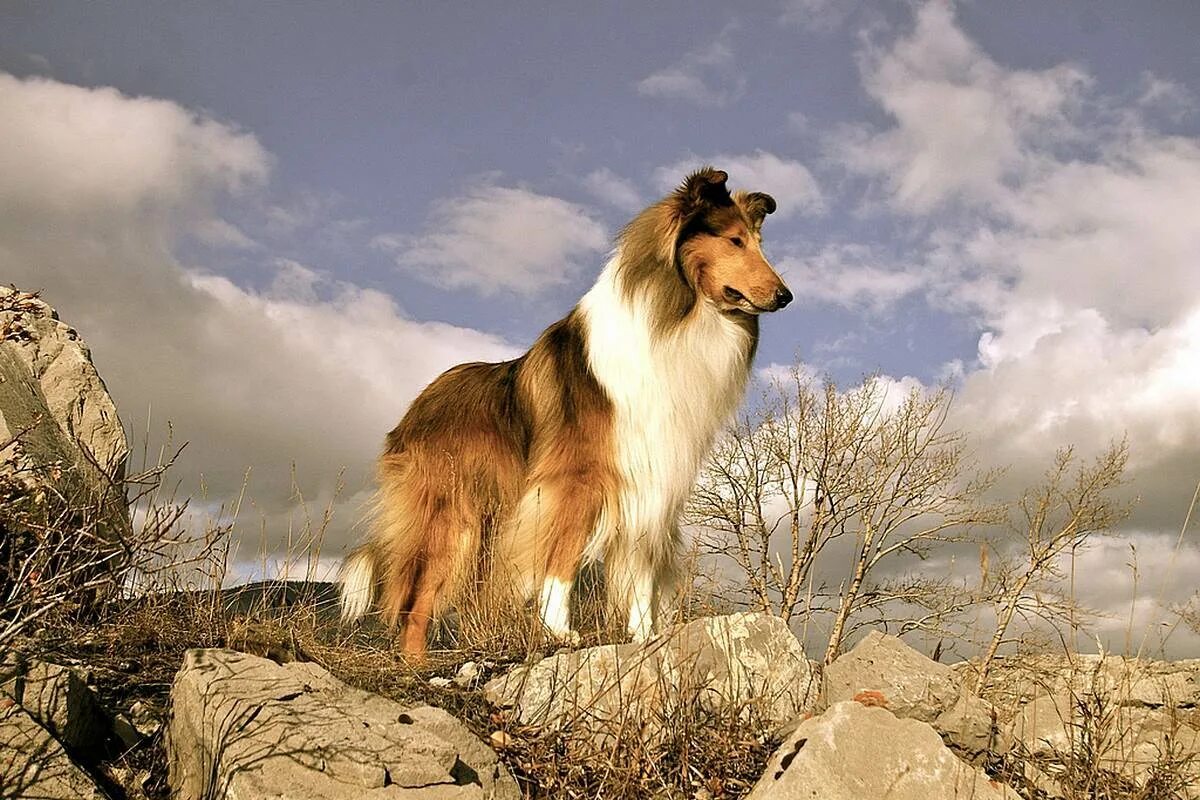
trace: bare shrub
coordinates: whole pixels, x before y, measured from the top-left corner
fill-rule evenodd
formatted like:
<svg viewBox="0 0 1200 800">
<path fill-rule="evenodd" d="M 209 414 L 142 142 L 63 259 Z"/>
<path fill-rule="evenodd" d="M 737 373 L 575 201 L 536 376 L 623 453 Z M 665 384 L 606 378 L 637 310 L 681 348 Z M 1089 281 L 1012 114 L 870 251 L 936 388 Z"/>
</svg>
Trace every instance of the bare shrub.
<svg viewBox="0 0 1200 800">
<path fill-rule="evenodd" d="M 937 578 L 932 582 L 913 576 L 902 581 L 874 581 L 879 565 L 901 556 L 925 558 L 939 545 L 964 540 L 973 527 L 998 520 L 998 509 L 983 500 L 996 475 L 975 469 L 967 451 L 964 435 L 946 427 L 952 396 L 946 388 L 927 393 L 912 391 L 897 401 L 882 380 L 873 378 L 843 393 L 830 381 L 819 387 L 795 368 L 788 379 L 769 386 L 760 411 L 742 417 L 717 446 L 701 477 L 689 507 L 689 521 L 710 534 L 706 542 L 710 552 L 727 557 L 748 584 L 746 601 L 753 607 L 789 618 L 821 612 L 832 614 L 831 630 L 825 652 L 826 664 L 836 657 L 859 616 L 886 615 L 899 604 L 922 601 L 930 613 L 916 625 L 934 627 L 939 620 L 965 606 L 970 597 L 945 602 L 952 587 Z M 818 559 L 836 542 L 849 552 L 848 570 L 836 588 L 816 584 L 813 577 Z"/>
<path fill-rule="evenodd" d="M 125 475 L 123 467 L 91 461 L 86 481 L 75 473 L 84 467 L 56 462 L 43 463 L 23 456 L 21 445 L 29 430 L 25 428 L 0 448 L 8 453 L 0 467 L 0 647 L 52 614 L 69 614 L 81 618 L 93 617 L 135 582 L 172 562 L 179 540 L 174 526 L 186 509 L 186 503 L 153 502 L 134 524 L 125 512 L 127 500 L 136 506 L 160 491 L 163 477 L 174 461 L 174 454 L 135 475 Z"/>
</svg>

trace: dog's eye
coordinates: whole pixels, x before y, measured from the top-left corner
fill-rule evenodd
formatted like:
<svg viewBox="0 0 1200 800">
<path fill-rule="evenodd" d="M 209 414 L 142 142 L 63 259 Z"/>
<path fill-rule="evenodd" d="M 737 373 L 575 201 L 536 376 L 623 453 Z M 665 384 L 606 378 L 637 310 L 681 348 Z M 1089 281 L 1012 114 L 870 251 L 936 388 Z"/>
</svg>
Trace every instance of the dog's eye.
<svg viewBox="0 0 1200 800">
<path fill-rule="evenodd" d="M 730 240 L 736 247 L 741 248 L 744 246 L 744 242 L 740 237 L 734 236 Z"/>
</svg>

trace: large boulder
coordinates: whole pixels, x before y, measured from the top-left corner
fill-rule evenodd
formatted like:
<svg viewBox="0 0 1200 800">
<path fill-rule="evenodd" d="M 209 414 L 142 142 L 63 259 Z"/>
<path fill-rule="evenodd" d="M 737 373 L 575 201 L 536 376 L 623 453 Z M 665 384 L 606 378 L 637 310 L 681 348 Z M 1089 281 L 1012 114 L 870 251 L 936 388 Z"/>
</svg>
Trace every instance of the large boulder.
<svg viewBox="0 0 1200 800">
<path fill-rule="evenodd" d="M 961 684 L 958 673 L 949 666 L 936 662 L 912 648 L 896 637 L 873 630 L 852 649 L 827 666 L 822 677 L 821 708 L 848 700 L 856 700 L 886 708 L 898 717 L 914 719 L 931 724 L 956 752 L 972 759 L 1008 750 L 1009 740 L 1000 728 L 996 711 L 990 703 L 975 696 Z"/>
<path fill-rule="evenodd" d="M 853 699 L 865 693 L 878 693 L 878 701 L 898 716 L 932 723 L 945 711 L 954 705 L 959 695 L 959 686 L 955 673 L 949 666 L 938 663 L 918 652 L 896 637 L 872 630 L 852 649 L 828 665 L 823 673 L 822 700 L 825 705 Z"/>
<path fill-rule="evenodd" d="M 8 800 L 101 800 L 105 797 L 88 774 L 73 762 L 59 742 L 22 708 L 9 698 L 0 698 L 0 796 Z"/>
<path fill-rule="evenodd" d="M 411 798 L 423 800 L 515 800 L 521 796 L 516 783 L 492 751 L 444 711 L 431 707 L 407 708 L 385 698 L 346 686 L 316 664 L 305 662 L 280 663 L 227 649 L 188 650 L 172 689 L 172 715 L 167 734 L 169 780 L 174 797 L 183 800 L 218 797 L 240 800 L 288 797 L 334 800 L 365 798 Z"/>
<path fill-rule="evenodd" d="M 66 575 L 74 585 L 83 585 L 112 565 L 104 563 L 121 547 L 115 541 L 129 534 L 130 524 L 123 483 L 127 449 L 126 438 L 112 400 L 93 365 L 89 349 L 74 329 L 60 321 L 53 309 L 33 295 L 0 286 L 0 585 L 6 596 L 34 596 L 66 589 Z M 77 541 L 60 542 L 44 531 L 87 530 Z M 5 586 L 19 580 L 29 584 L 13 594 Z"/>
<path fill-rule="evenodd" d="M 769 761 L 765 772 L 746 800 L 860 800 L 885 797 L 891 800 L 968 800 L 1018 800 L 1015 792 L 957 758 L 930 725 L 913 719 L 900 719 L 886 709 L 853 701 L 842 701 L 833 703 L 822 715 L 804 720 L 786 738 Z"/>
<path fill-rule="evenodd" d="M 23 439 L 24 454 L 43 465 L 58 460 L 65 467 L 98 468 L 120 475 L 128 453 L 126 437 L 113 402 L 93 364 L 90 349 L 73 328 L 59 320 L 55 310 L 34 295 L 0 286 L 0 376 L 0 443 L 8 442 L 16 433 L 29 427 L 29 432 Z"/>
<path fill-rule="evenodd" d="M 643 643 L 602 646 L 561 653 L 512 671 L 485 684 L 484 697 L 507 712 L 515 723 L 558 729 L 573 727 L 579 732 L 602 738 L 612 732 L 637 730 L 650 739 L 671 723 L 681 709 L 719 714 L 734 711 L 777 726 L 810 709 L 817 695 L 813 664 L 805 657 L 798 641 L 781 618 L 759 613 L 741 613 L 698 620 L 674 627 Z"/>
</svg>

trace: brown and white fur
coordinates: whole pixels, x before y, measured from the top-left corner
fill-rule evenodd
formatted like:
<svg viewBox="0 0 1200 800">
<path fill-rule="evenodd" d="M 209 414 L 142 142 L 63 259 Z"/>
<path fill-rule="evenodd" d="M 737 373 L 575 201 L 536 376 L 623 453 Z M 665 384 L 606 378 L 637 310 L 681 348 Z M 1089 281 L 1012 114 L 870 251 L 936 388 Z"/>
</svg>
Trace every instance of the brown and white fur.
<svg viewBox="0 0 1200 800">
<path fill-rule="evenodd" d="M 464 363 L 442 374 L 419 395 L 388 438 L 379 464 L 378 515 L 369 541 L 350 554 L 342 574 L 342 616 L 354 620 L 377 605 L 385 622 L 404 625 L 403 648 L 412 654 L 423 654 L 430 620 L 472 579 L 513 588 L 525 598 L 537 596 L 541 621 L 554 636 L 571 641 L 568 601 L 581 564 L 603 560 L 612 605 L 627 616 L 629 633 L 638 641 L 650 635 L 672 593 L 679 540 L 678 517 L 716 434 L 741 400 L 758 339 L 758 314 L 783 308 L 793 297 L 761 252 L 760 227 L 776 202 L 763 193 L 728 193 L 725 172 L 706 167 L 690 175 L 676 191 L 639 214 L 620 234 L 615 251 L 592 288 L 566 317 L 547 328 L 524 356 L 504 363 Z"/>
</svg>

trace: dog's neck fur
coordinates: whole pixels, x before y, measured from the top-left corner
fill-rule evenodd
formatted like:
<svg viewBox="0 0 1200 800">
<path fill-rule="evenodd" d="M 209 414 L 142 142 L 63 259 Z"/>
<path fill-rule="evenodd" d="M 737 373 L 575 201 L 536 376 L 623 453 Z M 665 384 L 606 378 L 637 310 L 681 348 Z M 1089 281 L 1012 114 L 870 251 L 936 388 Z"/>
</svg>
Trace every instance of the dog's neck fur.
<svg viewBox="0 0 1200 800">
<path fill-rule="evenodd" d="M 603 558 L 611 565 L 635 555 L 613 551 L 623 543 L 650 544 L 651 560 L 668 564 L 677 536 L 677 519 L 716 434 L 737 407 L 743 395 L 756 342 L 756 328 L 720 312 L 703 298 L 696 298 L 690 309 L 665 330 L 655 316 L 654 282 L 647 282 L 631 291 L 621 280 L 628 271 L 620 248 L 577 307 L 584 321 L 588 365 L 613 404 L 616 466 L 623 482 L 617 508 L 608 510 L 608 518 L 588 547 L 587 558 Z M 657 570 L 657 563 L 608 570 L 610 575 L 620 576 Z M 623 536 L 611 536 L 613 524 L 625 528 Z"/>
</svg>

